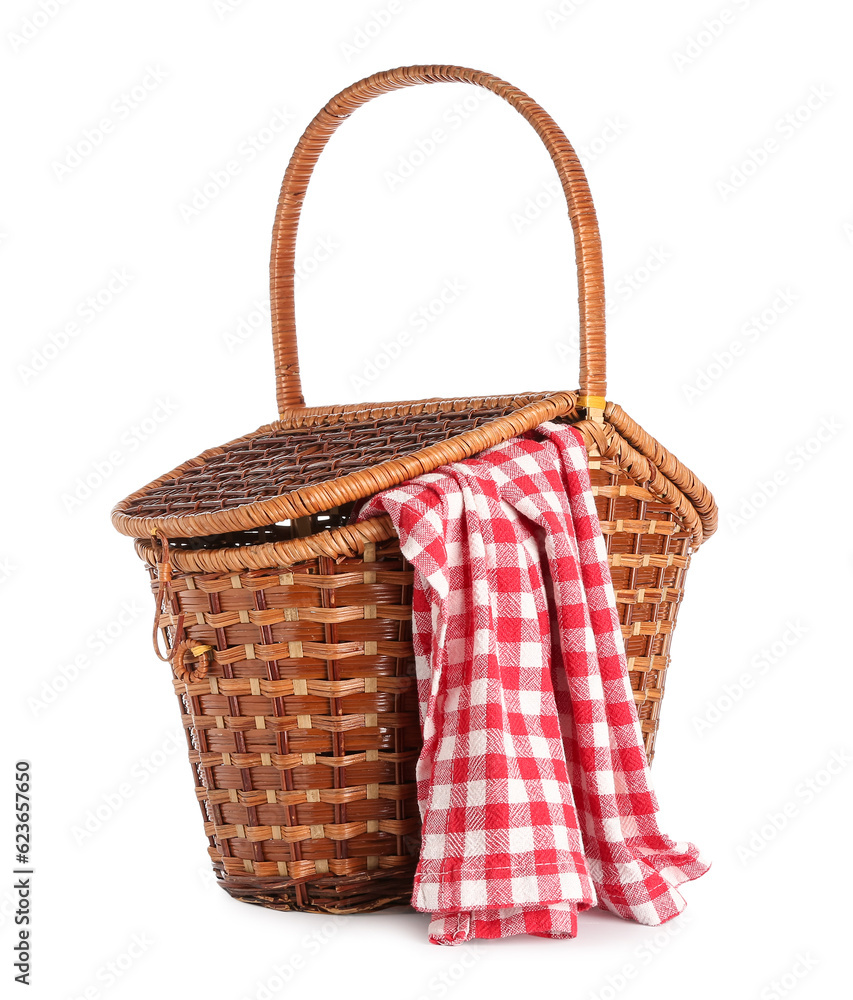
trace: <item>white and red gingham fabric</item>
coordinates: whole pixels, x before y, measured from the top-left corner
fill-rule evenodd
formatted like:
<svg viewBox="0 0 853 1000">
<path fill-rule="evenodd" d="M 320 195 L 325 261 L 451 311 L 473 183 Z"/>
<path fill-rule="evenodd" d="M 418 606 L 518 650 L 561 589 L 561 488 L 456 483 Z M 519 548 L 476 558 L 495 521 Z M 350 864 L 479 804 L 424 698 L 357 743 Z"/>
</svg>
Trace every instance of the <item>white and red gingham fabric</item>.
<svg viewBox="0 0 853 1000">
<path fill-rule="evenodd" d="M 387 511 L 399 535 L 403 554 L 414 567 L 413 635 L 423 746 L 415 771 L 423 829 L 412 906 L 431 915 L 430 942 L 446 944 L 525 933 L 561 939 L 576 936 L 578 912 L 595 905 L 644 924 L 657 925 L 678 914 L 686 904 L 675 886 L 704 874 L 708 866 L 691 843 L 675 843 L 661 832 L 631 688 L 604 543 L 590 486 L 587 454 L 580 435 L 569 426 L 549 423 L 463 462 L 451 464 L 373 497 L 358 513 L 359 521 Z"/>
</svg>

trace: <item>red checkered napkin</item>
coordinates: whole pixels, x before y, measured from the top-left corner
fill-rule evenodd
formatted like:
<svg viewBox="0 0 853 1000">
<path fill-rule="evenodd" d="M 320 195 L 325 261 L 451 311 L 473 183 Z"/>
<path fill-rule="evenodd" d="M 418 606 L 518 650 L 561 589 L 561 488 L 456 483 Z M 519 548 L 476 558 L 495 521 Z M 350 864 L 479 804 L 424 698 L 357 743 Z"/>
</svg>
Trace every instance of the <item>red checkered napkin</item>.
<svg viewBox="0 0 853 1000">
<path fill-rule="evenodd" d="M 575 937 L 578 912 L 594 904 L 644 924 L 659 924 L 679 913 L 686 904 L 675 886 L 704 874 L 708 866 L 691 843 L 675 843 L 661 832 L 631 688 L 605 548 L 590 485 L 587 454 L 580 435 L 568 425 L 549 423 L 463 462 L 448 465 L 372 497 L 358 514 L 358 521 L 388 512 L 399 535 L 403 554 L 414 567 L 413 635 L 423 747 L 415 770 L 423 829 L 412 906 L 431 915 L 430 940 L 441 945 L 524 933 L 557 938 Z"/>
</svg>

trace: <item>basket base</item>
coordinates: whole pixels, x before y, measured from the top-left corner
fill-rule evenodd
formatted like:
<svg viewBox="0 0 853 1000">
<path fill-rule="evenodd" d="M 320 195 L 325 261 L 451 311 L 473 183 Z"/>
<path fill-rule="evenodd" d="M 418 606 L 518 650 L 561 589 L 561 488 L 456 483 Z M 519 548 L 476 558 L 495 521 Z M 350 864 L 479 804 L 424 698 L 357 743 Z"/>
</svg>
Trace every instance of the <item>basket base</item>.
<svg viewBox="0 0 853 1000">
<path fill-rule="evenodd" d="M 344 878 L 312 879 L 309 883 L 280 880 L 244 879 L 218 875 L 218 882 L 232 897 L 246 903 L 281 911 L 296 911 L 335 915 L 366 913 L 394 907 L 402 907 L 411 912 L 417 912 L 411 906 L 414 862 L 410 869 L 361 874 Z"/>
</svg>

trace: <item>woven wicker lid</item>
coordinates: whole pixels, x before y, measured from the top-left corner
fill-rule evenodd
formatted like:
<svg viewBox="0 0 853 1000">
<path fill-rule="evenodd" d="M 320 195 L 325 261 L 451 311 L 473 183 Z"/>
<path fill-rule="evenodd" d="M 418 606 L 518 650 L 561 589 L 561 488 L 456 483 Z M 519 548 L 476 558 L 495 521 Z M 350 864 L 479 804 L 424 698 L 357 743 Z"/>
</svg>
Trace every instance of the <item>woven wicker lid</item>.
<svg viewBox="0 0 853 1000">
<path fill-rule="evenodd" d="M 576 414 L 577 393 L 561 393 L 463 399 L 440 399 L 328 409 L 299 409 L 278 421 L 204 453 L 155 480 L 116 505 L 112 520 L 121 533 L 142 538 L 156 529 L 169 537 L 189 537 L 253 528 L 322 511 L 371 494 L 449 462 L 461 460 L 550 419 Z"/>
<path fill-rule="evenodd" d="M 325 511 L 478 452 L 554 418 L 603 420 L 606 392 L 603 269 L 598 226 L 585 174 L 575 151 L 551 117 L 526 94 L 492 74 L 453 66 L 410 66 L 375 74 L 339 92 L 314 118 L 298 142 L 285 173 L 274 222 L 270 264 L 271 313 L 279 420 L 186 462 L 119 503 L 112 513 L 117 530 L 140 539 L 156 531 L 171 537 L 191 537 L 249 529 Z M 563 187 L 574 237 L 580 321 L 580 392 L 530 393 L 511 396 L 429 400 L 323 408 L 306 407 L 302 394 L 297 350 L 294 288 L 297 228 L 308 183 L 320 153 L 335 131 L 358 107 L 377 96 L 403 87 L 447 81 L 474 84 L 502 97 L 528 121 L 548 149 Z"/>
</svg>

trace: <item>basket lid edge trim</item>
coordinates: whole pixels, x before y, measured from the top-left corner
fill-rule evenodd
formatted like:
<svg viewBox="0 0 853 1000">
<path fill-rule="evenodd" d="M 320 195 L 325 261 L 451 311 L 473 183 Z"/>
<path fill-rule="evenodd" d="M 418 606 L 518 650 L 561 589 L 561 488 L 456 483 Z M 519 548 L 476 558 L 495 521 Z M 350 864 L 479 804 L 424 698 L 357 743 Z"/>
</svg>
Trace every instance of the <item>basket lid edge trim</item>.
<svg viewBox="0 0 853 1000">
<path fill-rule="evenodd" d="M 175 549 L 171 556 L 173 567 L 181 573 L 227 574 L 267 570 L 271 567 L 290 566 L 322 556 L 351 557 L 360 553 L 368 541 L 385 541 L 395 536 L 389 516 L 383 515 L 372 519 L 301 537 L 236 548 L 225 546 L 215 549 L 187 550 Z M 695 522 L 692 527 L 687 521 L 702 521 L 701 515 L 687 495 L 647 457 L 643 456 L 665 482 L 672 494 L 663 501 L 672 507 L 674 517 L 683 529 L 695 534 L 693 543 L 697 548 L 709 537 L 701 529 L 697 537 Z M 648 481 L 635 467 L 631 457 L 618 454 L 611 456 L 623 473 L 640 485 Z M 156 553 L 151 540 L 138 538 L 135 542 L 137 554 L 150 566 L 156 565 Z M 589 421 L 584 421 L 575 425 L 584 438 L 588 448 L 596 443 L 590 432 Z M 633 453 L 634 447 L 615 429 L 612 438 L 628 446 L 628 451 Z"/>
<path fill-rule="evenodd" d="M 515 395 L 506 397 L 439 398 L 378 405 L 358 404 L 348 407 L 293 410 L 294 420 L 279 420 L 217 447 L 209 449 L 154 480 L 116 504 L 111 514 L 113 526 L 121 533 L 136 538 L 148 536 L 158 529 L 171 536 L 192 537 L 258 528 L 288 518 L 321 512 L 337 505 L 367 496 L 450 461 L 458 461 L 536 426 L 543 421 L 574 412 L 577 408 L 577 391 L 567 391 L 548 394 Z M 326 416 L 350 422 L 362 415 L 369 417 L 378 409 L 394 408 L 394 415 L 417 412 L 416 407 L 423 407 L 423 412 L 439 412 L 466 408 L 463 404 L 477 404 L 485 410 L 487 403 L 509 405 L 526 400 L 512 412 L 419 450 L 335 479 L 221 511 L 160 517 L 141 517 L 124 514 L 126 508 L 140 496 L 237 445 L 274 430 L 302 426 L 297 419 L 307 417 L 313 425 L 323 423 Z M 440 404 L 433 409 L 426 409 L 426 404 Z"/>
</svg>

